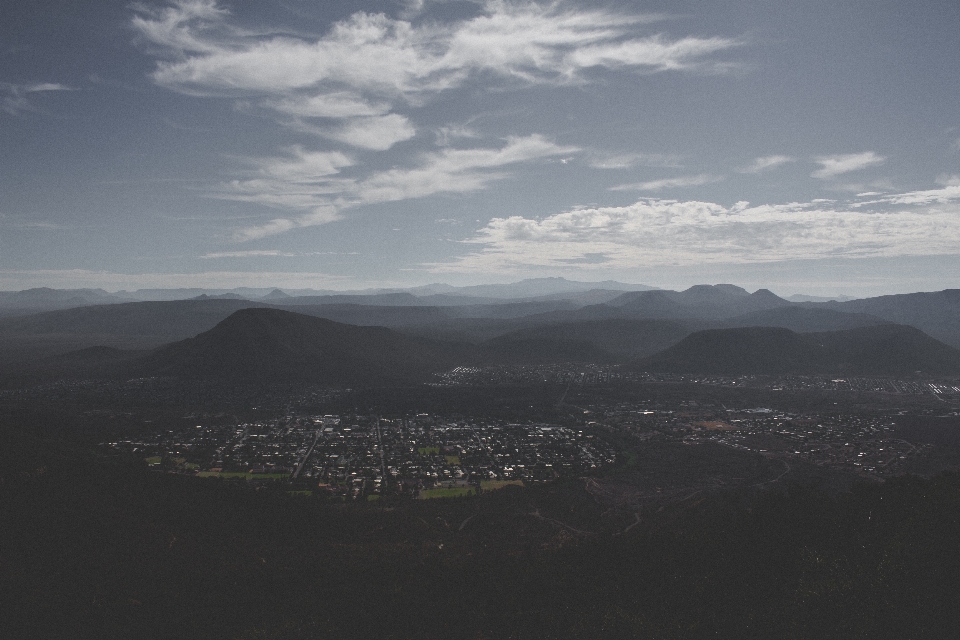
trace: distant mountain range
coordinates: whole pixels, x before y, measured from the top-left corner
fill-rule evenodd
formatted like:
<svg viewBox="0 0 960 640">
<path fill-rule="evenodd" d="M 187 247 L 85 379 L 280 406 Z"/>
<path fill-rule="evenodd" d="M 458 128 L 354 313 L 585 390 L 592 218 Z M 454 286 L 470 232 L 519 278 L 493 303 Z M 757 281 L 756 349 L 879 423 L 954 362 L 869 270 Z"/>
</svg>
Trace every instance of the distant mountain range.
<svg viewBox="0 0 960 640">
<path fill-rule="evenodd" d="M 411 379 L 443 363 L 631 362 L 644 357 L 643 366 L 719 372 L 723 358 L 735 370 L 833 371 L 950 372 L 952 347 L 960 347 L 960 290 L 951 290 L 855 300 L 793 303 L 763 289 L 751 293 L 732 285 L 697 285 L 684 291 L 587 289 L 523 299 L 475 298 L 448 292 L 388 292 L 358 296 L 297 296 L 271 289 L 257 302 L 231 294 L 200 294 L 188 300 L 85 304 L 66 309 L 0 318 L 0 373 L 33 367 L 60 370 L 107 371 L 113 362 L 127 361 L 126 351 L 149 351 L 173 342 L 204 338 L 194 345 L 228 344 L 231 340 L 210 341 L 234 325 L 220 326 L 238 311 L 295 312 L 296 316 L 329 321 L 326 327 L 351 325 L 351 329 L 339 329 L 342 342 L 363 352 L 362 343 L 375 334 L 360 329 L 390 330 L 400 357 L 383 361 L 397 370 L 400 378 Z M 322 378 L 322 374 L 293 359 L 294 366 L 265 365 L 256 371 Z M 391 376 L 359 358 L 357 367 L 372 379 L 387 380 Z M 24 294 L 19 299 L 72 299 L 51 290 Z M 869 364 L 869 350 L 880 350 L 900 364 Z M 305 353 L 339 353 L 334 346 L 308 342 Z M 173 361 L 152 360 L 158 371 L 179 371 Z M 594 284 L 550 281 L 548 286 L 573 288 Z M 688 344 L 699 344 L 704 360 L 694 360 Z M 811 348 L 814 334 L 832 347 Z M 888 343 L 866 337 L 887 335 L 883 331 L 894 332 Z M 86 301 L 110 294 L 90 289 Z M 830 332 L 842 332 L 841 342 L 828 342 Z M 83 351 L 92 347 L 109 347 L 122 352 Z M 278 337 L 286 324 L 267 325 Z M 917 362 L 897 353 L 905 349 L 916 354 Z M 846 350 L 845 343 L 865 345 L 857 351 Z M 77 352 L 75 359 L 56 360 L 68 352 Z M 212 358 L 216 348 L 208 345 L 203 353 Z M 207 371 L 192 365 L 181 371 Z M 296 346 L 280 360 L 292 359 Z M 264 350 L 258 358 L 269 363 Z M 718 353 L 715 361 L 703 354 Z M 234 371 L 248 371 L 235 363 Z M 934 338 L 946 344 L 924 342 Z M 945 359 L 934 358 L 938 349 Z M 282 317 L 253 315 L 246 318 Z"/>
<path fill-rule="evenodd" d="M 89 305 L 144 301 L 168 301 L 216 298 L 271 302 L 292 301 L 298 298 L 306 298 L 294 304 L 330 304 L 351 303 L 369 305 L 421 304 L 436 306 L 491 303 L 500 301 L 536 299 L 575 299 L 584 304 L 607 302 L 621 293 L 658 290 L 648 285 L 624 283 L 616 281 L 584 282 L 555 277 L 528 279 L 513 283 L 464 286 L 460 287 L 439 283 L 403 289 L 378 288 L 341 291 L 333 290 L 236 287 L 231 289 L 185 288 L 161 289 L 141 289 L 111 293 L 101 289 L 54 289 L 45 287 L 16 291 L 0 291 L 0 315 L 20 315 L 37 311 L 62 309 Z M 791 302 L 844 302 L 856 299 L 849 296 L 823 297 L 795 294 L 785 299 Z"/>
<path fill-rule="evenodd" d="M 80 289 L 60 290 L 43 287 L 19 291 L 0 291 L 0 316 L 7 315 L 23 315 L 46 310 L 72 308 L 89 305 L 114 304 L 131 301 L 131 299 L 119 294 L 111 294 L 101 289 Z"/>
<path fill-rule="evenodd" d="M 406 289 L 373 289 L 346 291 L 304 289 L 252 288 L 242 287 L 230 289 L 181 288 L 173 289 L 143 289 L 110 293 L 101 289 L 78 289 L 62 290 L 47 288 L 38 288 L 19 291 L 0 291 L 0 316 L 24 315 L 41 311 L 65 309 L 83 306 L 132 302 L 165 302 L 196 299 L 234 299 L 303 305 L 330 304 L 347 304 L 404 306 L 408 305 L 445 306 L 492 303 L 524 299 L 576 297 L 589 292 L 616 292 L 649 290 L 654 288 L 645 285 L 620 283 L 615 281 L 591 282 L 570 281 L 563 278 L 538 278 L 507 284 L 458 287 L 442 284 L 436 284 Z M 593 302 L 602 302 L 618 294 L 614 293 L 596 293 L 583 300 Z"/>
<path fill-rule="evenodd" d="M 784 298 L 791 302 L 827 302 L 831 301 L 844 302 L 857 299 L 856 297 L 845 295 L 831 296 L 815 296 L 800 294 L 794 294 Z"/>
<path fill-rule="evenodd" d="M 792 304 L 763 288 L 751 294 L 742 288 L 731 285 L 697 285 L 681 292 L 662 290 L 624 294 L 612 300 L 607 304 L 632 315 L 661 318 L 693 318 L 714 320 L 742 315 L 746 313 L 787 306 Z"/>
</svg>

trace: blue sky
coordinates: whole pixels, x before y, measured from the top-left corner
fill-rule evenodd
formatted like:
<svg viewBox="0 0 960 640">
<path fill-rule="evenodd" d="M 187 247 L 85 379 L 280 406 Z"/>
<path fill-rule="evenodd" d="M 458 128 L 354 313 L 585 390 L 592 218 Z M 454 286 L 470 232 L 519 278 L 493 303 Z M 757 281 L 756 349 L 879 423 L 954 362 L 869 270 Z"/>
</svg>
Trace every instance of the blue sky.
<svg viewBox="0 0 960 640">
<path fill-rule="evenodd" d="M 673 288 L 717 281 L 790 292 L 865 295 L 957 287 L 960 264 L 960 5 L 950 1 L 554 2 L 183 1 L 18 3 L 5 10 L 0 43 L 0 289 L 101 286 L 105 288 L 274 286 L 332 288 L 502 282 L 550 275 L 582 280 L 614 279 Z"/>
</svg>

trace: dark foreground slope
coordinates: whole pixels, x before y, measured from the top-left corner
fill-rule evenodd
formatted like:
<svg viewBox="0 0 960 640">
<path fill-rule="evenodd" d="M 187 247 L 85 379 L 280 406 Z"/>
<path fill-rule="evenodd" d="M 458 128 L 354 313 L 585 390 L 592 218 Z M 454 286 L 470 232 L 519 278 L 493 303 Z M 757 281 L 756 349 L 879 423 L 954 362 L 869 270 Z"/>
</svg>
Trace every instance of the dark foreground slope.
<svg viewBox="0 0 960 640">
<path fill-rule="evenodd" d="M 363 385 L 412 382 L 424 379 L 431 373 L 444 370 L 471 356 L 468 347 L 408 337 L 383 327 L 360 327 L 275 309 L 245 309 L 236 312 L 213 328 L 192 338 L 161 347 L 137 364 L 137 371 L 143 375 L 229 380 L 241 382 L 290 381 L 332 384 Z"/>
<path fill-rule="evenodd" d="M 633 366 L 644 370 L 683 373 L 729 374 L 808 374 L 913 375 L 919 372 L 936 375 L 952 375 L 960 373 L 960 352 L 911 327 L 890 324 L 839 331 L 799 334 L 784 328 L 756 327 L 697 331 L 661 353 L 636 361 Z"/>
<path fill-rule="evenodd" d="M 641 524 L 621 535 L 583 534 L 577 544 L 564 526 L 578 502 L 547 511 L 563 487 L 512 487 L 468 500 L 424 501 L 383 509 L 379 505 L 335 504 L 287 496 L 280 487 L 255 490 L 242 484 L 155 473 L 125 461 L 102 460 L 59 442 L 15 440 L 6 432 L 0 457 L 0 549 L 0 626 L 10 638 L 147 638 L 292 640 L 382 638 L 429 640 L 646 638 L 660 640 L 789 638 L 795 640 L 900 639 L 935 640 L 955 637 L 960 611 L 960 477 L 902 478 L 835 496 L 798 488 L 746 501 L 686 501 L 684 507 L 646 516 Z M 545 544 L 517 545 L 523 534 Z M 553 520 L 534 517 L 543 509 Z"/>
</svg>

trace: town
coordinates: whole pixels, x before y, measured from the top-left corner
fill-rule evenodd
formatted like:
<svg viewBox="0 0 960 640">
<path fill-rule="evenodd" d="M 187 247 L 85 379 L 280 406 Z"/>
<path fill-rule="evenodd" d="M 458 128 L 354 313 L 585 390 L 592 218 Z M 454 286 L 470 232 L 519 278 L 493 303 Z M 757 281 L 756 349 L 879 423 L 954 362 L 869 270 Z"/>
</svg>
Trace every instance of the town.
<svg viewBox="0 0 960 640">
<path fill-rule="evenodd" d="M 270 421 L 223 426 L 196 426 L 189 429 L 106 443 L 106 447 L 139 455 L 157 468 L 204 477 L 246 478 L 257 481 L 291 478 L 311 492 L 354 499 L 375 499 L 386 492 L 417 497 L 447 497 L 473 494 L 479 489 L 498 488 L 510 483 L 541 482 L 566 476 L 587 474 L 616 462 L 616 453 L 611 445 L 586 430 L 554 425 L 454 421 L 421 413 L 410 418 L 389 419 L 366 415 L 285 416 Z"/>
<path fill-rule="evenodd" d="M 638 400 L 566 404 L 557 414 L 561 423 L 507 421 L 491 418 L 467 418 L 419 413 L 401 417 L 357 413 L 309 415 L 294 411 L 261 421 L 224 424 L 221 420 L 101 443 L 103 447 L 143 458 L 156 470 L 197 476 L 241 479 L 256 483 L 285 480 L 291 490 L 343 500 L 376 500 L 383 496 L 421 498 L 466 496 L 505 486 L 547 482 L 561 478 L 600 476 L 628 463 L 634 453 L 664 446 L 714 446 L 760 456 L 786 472 L 801 464 L 869 481 L 911 472 L 925 472 L 924 461 L 931 453 L 933 445 L 908 441 L 899 433 L 896 410 L 867 412 L 787 411 L 762 407 L 735 408 L 711 402 Z M 691 468 L 688 479 L 700 472 Z"/>
<path fill-rule="evenodd" d="M 738 376 L 655 373 L 628 370 L 621 365 L 564 363 L 544 365 L 500 365 L 480 367 L 458 367 L 437 376 L 432 385 L 440 387 L 531 384 L 566 384 L 589 385 L 650 383 L 680 383 L 762 389 L 774 391 L 856 391 L 910 395 L 928 395 L 948 397 L 960 397 L 960 387 L 956 380 L 898 379 L 886 377 L 836 377 L 812 375 L 786 375 L 780 376 L 742 375 Z"/>
<path fill-rule="evenodd" d="M 928 444 L 912 444 L 900 436 L 895 418 L 888 414 L 790 413 L 762 407 L 741 409 L 729 409 L 687 401 L 674 409 L 656 408 L 628 403 L 606 408 L 598 417 L 612 428 L 646 441 L 657 439 L 678 441 L 688 445 L 716 444 L 738 450 L 760 454 L 769 459 L 795 460 L 838 471 L 851 473 L 862 479 L 878 479 L 910 471 L 910 463 L 933 448 Z"/>
</svg>

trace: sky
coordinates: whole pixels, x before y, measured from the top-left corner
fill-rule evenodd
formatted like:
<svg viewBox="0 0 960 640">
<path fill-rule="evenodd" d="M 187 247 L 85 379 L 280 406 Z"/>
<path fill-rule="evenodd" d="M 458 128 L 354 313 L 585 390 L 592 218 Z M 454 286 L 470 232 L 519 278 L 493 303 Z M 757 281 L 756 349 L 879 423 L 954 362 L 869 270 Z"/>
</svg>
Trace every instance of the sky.
<svg viewBox="0 0 960 640">
<path fill-rule="evenodd" d="M 70 1 L 9 2 L 0 25 L 0 288 L 274 287 L 336 289 L 413 286 L 436 282 L 464 285 L 556 276 L 583 281 L 614 280 L 670 288 L 725 282 L 777 292 L 861 296 L 960 288 L 960 4 L 953 0 L 800 0 L 607 2 L 282 0 Z"/>
</svg>

